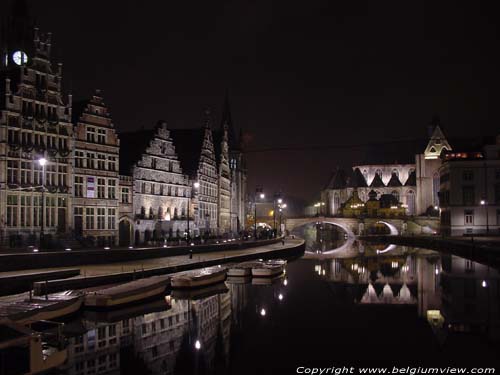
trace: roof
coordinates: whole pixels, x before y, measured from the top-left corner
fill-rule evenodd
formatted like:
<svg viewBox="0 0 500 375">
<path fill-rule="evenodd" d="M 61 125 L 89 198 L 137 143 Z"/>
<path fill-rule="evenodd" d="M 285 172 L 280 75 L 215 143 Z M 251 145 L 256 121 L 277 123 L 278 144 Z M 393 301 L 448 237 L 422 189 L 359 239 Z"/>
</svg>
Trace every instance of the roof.
<svg viewBox="0 0 500 375">
<path fill-rule="evenodd" d="M 191 129 L 171 129 L 170 133 L 175 149 L 180 161 L 183 172 L 191 177 L 195 176 L 198 170 L 198 165 L 203 143 L 205 129 L 201 128 L 193 128 Z"/>
<path fill-rule="evenodd" d="M 402 184 L 399 179 L 398 175 L 396 173 L 392 173 L 391 177 L 387 185 L 387 186 L 392 187 L 397 187 L 402 186 Z"/>
<path fill-rule="evenodd" d="M 385 186 L 379 174 L 377 173 L 376 172 L 375 176 L 370 185 L 370 187 L 385 187 Z"/>
<path fill-rule="evenodd" d="M 328 183 L 327 184 L 326 189 L 342 189 L 346 187 L 347 185 L 347 177 L 345 171 L 342 169 L 335 169 L 337 170 L 333 171 Z"/>
<path fill-rule="evenodd" d="M 364 177 L 360 171 L 359 168 L 355 168 L 351 173 L 347 180 L 347 186 L 350 187 L 367 187 L 367 185 L 366 181 Z"/>
<path fill-rule="evenodd" d="M 412 171 L 409 176 L 406 182 L 405 181 L 405 186 L 416 186 L 416 172 L 414 171 Z"/>
</svg>

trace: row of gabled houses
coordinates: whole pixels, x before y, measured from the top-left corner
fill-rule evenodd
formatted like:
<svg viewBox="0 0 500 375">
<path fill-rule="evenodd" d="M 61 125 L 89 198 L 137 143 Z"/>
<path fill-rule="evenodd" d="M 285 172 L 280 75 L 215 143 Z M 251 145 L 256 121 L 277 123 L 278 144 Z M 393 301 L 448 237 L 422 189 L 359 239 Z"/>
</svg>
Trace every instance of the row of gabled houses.
<svg viewBox="0 0 500 375">
<path fill-rule="evenodd" d="M 51 64 L 51 34 L 42 34 L 19 14 L 14 14 L 4 22 L 1 44 L 0 98 L 0 246 L 21 246 L 38 243 L 41 236 L 66 243 L 85 238 L 98 245 L 126 245 L 147 243 L 161 238 L 184 237 L 198 235 L 230 235 L 242 229 L 245 213 L 246 173 L 240 136 L 235 135 L 227 98 L 220 126 L 214 127 L 210 113 L 206 111 L 203 126 L 193 129 L 170 129 L 164 121 L 159 121 L 153 129 L 142 129 L 134 132 L 117 134 L 109 111 L 99 90 L 87 101 L 74 103 L 71 94 L 64 96 L 62 85 L 62 64 Z"/>
</svg>

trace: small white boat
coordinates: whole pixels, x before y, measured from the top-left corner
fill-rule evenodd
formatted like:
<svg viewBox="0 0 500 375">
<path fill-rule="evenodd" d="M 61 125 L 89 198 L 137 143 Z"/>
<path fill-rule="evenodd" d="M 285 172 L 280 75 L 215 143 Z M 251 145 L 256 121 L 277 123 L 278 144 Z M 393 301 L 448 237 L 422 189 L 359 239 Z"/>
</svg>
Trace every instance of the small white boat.
<svg viewBox="0 0 500 375">
<path fill-rule="evenodd" d="M 219 266 L 215 267 L 208 267 L 196 270 L 189 271 L 183 272 L 173 276 L 171 280 L 171 286 L 173 289 L 180 288 L 196 288 L 214 284 L 224 281 L 226 279 L 227 269 Z"/>
<path fill-rule="evenodd" d="M 252 269 L 256 267 L 260 266 L 264 264 L 262 261 L 250 261 L 246 262 L 240 263 L 230 266 L 228 269 L 227 276 L 230 277 L 242 277 L 251 276 L 252 274 Z"/>
<path fill-rule="evenodd" d="M 252 277 L 270 277 L 282 274 L 286 265 L 286 260 L 269 260 L 264 262 L 262 264 L 252 268 Z"/>
<path fill-rule="evenodd" d="M 83 293 L 72 291 L 63 292 L 50 294 L 45 297 L 35 297 L 30 300 L 23 297 L 17 300 L 0 303 L 0 319 L 7 318 L 19 324 L 28 325 L 43 320 L 52 320 L 73 314 L 79 310 L 83 303 L 84 297 Z"/>
<path fill-rule="evenodd" d="M 170 276 L 155 276 L 137 280 L 97 291 L 88 293 L 85 297 L 85 306 L 92 307 L 113 307 L 133 303 L 163 294 L 170 282 Z"/>
</svg>

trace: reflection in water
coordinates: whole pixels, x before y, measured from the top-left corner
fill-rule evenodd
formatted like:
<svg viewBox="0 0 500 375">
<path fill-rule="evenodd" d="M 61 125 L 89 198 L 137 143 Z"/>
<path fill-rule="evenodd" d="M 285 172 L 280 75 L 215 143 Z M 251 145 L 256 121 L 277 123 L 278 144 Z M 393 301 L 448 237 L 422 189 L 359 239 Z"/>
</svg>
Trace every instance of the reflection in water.
<svg viewBox="0 0 500 375">
<path fill-rule="evenodd" d="M 411 315 L 403 314 L 405 327 L 418 326 L 418 321 L 427 321 L 435 340 L 443 347 L 456 340 L 457 335 L 469 341 L 473 335 L 500 340 L 499 286 L 500 280 L 499 273 L 492 268 L 454 256 L 444 256 L 432 251 L 397 246 L 385 253 L 378 252 L 384 247 L 357 243 L 349 257 L 309 260 L 299 260 L 288 265 L 286 275 L 273 279 L 231 279 L 218 286 L 185 294 L 174 294 L 157 301 L 109 312 L 85 311 L 79 320 L 64 326 L 70 341 L 69 358 L 63 370 L 70 374 L 124 373 L 179 374 L 205 374 L 250 373 L 256 349 L 260 354 L 279 355 L 279 347 L 285 347 L 284 352 L 295 350 L 305 357 L 314 354 L 307 341 L 295 336 L 300 329 L 299 324 L 308 325 L 312 323 L 302 318 L 313 315 L 324 328 L 336 322 L 330 318 L 344 306 L 350 311 L 356 311 L 357 318 L 346 318 L 341 324 L 353 329 L 382 310 L 412 311 Z M 301 303 L 310 296 L 326 302 L 319 308 L 325 310 L 324 316 L 319 313 L 317 306 Z M 365 325 L 361 342 L 370 338 L 377 329 L 376 325 Z M 357 352 L 344 341 L 345 351 L 336 354 L 347 358 Z M 277 348 L 272 337 L 280 332 L 284 339 Z M 328 310 L 327 301 L 335 301 L 335 310 Z M 290 362 L 301 359 L 287 354 Z M 235 355 L 238 361 L 230 362 Z"/>
<path fill-rule="evenodd" d="M 346 303 L 365 304 L 417 304 L 419 316 L 427 319 L 434 329 L 438 328 L 450 332 L 487 332 L 489 337 L 496 340 L 500 339 L 500 278 L 498 270 L 457 256 L 443 255 L 433 251 L 392 245 L 390 252 L 380 252 L 381 247 L 364 244 L 362 253 L 354 257 L 317 260 L 313 270 L 329 283 L 330 288 L 334 295 Z"/>
<path fill-rule="evenodd" d="M 346 233 L 341 229 L 339 227 L 329 223 L 317 222 L 298 227 L 293 232 L 293 234 L 305 239 L 305 249 L 307 252 L 322 253 L 326 251 L 339 248 L 346 242 Z"/>
</svg>

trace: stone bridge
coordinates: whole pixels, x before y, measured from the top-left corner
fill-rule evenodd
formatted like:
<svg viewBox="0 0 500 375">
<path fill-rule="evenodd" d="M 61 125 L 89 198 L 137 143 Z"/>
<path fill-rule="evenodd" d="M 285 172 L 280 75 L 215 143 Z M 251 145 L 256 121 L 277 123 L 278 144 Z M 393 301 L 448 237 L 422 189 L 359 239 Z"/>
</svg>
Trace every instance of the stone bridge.
<svg viewBox="0 0 500 375">
<path fill-rule="evenodd" d="M 391 236 L 406 232 L 407 228 L 407 224 L 405 220 L 401 219 L 369 218 L 360 219 L 356 218 L 325 217 L 321 216 L 319 217 L 310 217 L 288 218 L 286 220 L 286 228 L 289 232 L 293 232 L 295 229 L 306 225 L 318 223 L 325 223 L 334 225 L 339 227 L 347 233 L 348 237 L 353 238 L 358 235 L 362 235 L 368 232 L 371 227 L 382 224 L 389 228 Z"/>
</svg>

